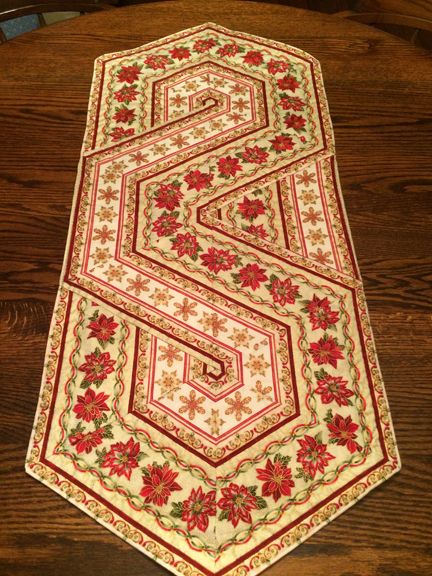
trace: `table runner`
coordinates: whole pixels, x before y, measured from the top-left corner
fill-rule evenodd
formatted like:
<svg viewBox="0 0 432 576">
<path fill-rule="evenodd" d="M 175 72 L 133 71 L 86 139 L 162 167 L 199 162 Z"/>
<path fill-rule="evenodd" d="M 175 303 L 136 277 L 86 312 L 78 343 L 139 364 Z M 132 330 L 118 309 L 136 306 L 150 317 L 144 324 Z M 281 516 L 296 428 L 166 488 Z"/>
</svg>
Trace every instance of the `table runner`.
<svg viewBox="0 0 432 576">
<path fill-rule="evenodd" d="M 339 184 L 331 123 L 318 60 L 300 49 L 208 23 L 131 50 L 105 55 L 96 60 L 85 135 L 78 171 L 67 248 L 48 341 L 41 391 L 25 470 L 173 573 L 187 575 L 252 575 L 262 571 L 401 468 Z"/>
</svg>

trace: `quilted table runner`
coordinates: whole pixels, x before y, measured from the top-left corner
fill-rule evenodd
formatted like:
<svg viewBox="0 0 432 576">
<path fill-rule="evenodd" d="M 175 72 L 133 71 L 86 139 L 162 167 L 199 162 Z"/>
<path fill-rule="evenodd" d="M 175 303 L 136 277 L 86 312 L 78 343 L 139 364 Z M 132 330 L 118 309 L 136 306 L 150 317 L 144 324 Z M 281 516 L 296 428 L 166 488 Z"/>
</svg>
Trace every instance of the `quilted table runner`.
<svg viewBox="0 0 432 576">
<path fill-rule="evenodd" d="M 261 572 L 398 470 L 400 466 L 388 406 L 377 361 L 361 281 L 353 251 L 338 180 L 332 129 L 318 61 L 298 49 L 208 23 L 132 50 L 102 56 L 96 60 L 86 130 L 78 172 L 67 249 L 49 337 L 40 398 L 25 470 L 122 538 L 176 574 L 187 576 L 247 576 Z"/>
</svg>

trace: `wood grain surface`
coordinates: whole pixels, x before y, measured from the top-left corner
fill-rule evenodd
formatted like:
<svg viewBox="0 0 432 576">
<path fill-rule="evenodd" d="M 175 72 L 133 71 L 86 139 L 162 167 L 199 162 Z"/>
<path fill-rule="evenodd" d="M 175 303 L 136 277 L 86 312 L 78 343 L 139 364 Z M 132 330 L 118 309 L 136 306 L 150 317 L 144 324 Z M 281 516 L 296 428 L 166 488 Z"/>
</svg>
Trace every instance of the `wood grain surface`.
<svg viewBox="0 0 432 576">
<path fill-rule="evenodd" d="M 241 2 L 168 1 L 124 8 L 68 21 L 22 36 L 0 47 L 0 183 L 1 217 L 0 268 L 1 482 L 0 575 L 5 576 L 162 576 L 168 573 L 24 472 L 24 462 L 40 385 L 46 339 L 64 252 L 75 176 L 83 135 L 94 59 L 100 54 L 128 49 L 188 27 L 208 21 L 291 44 L 309 52 L 321 61 L 335 134 L 340 176 L 353 237 L 365 286 L 375 338 L 402 459 L 402 471 L 272 567 L 265 576 L 305 575 L 322 576 L 415 576 L 432 574 L 430 551 L 431 533 L 431 300 L 432 68 L 429 54 L 383 32 L 337 18 L 272 4 Z"/>
</svg>

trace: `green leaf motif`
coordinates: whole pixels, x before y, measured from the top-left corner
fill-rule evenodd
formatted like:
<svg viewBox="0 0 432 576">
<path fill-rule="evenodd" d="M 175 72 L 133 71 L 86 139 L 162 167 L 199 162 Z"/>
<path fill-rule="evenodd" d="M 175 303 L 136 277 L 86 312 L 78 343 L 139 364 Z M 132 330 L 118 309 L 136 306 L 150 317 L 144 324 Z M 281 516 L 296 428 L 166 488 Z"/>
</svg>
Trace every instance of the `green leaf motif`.
<svg viewBox="0 0 432 576">
<path fill-rule="evenodd" d="M 218 517 L 218 520 L 227 520 L 229 515 L 229 511 L 227 510 L 222 510 Z"/>
<path fill-rule="evenodd" d="M 315 371 L 314 374 L 317 380 L 322 380 L 328 377 L 329 375 L 322 367 L 319 371 Z"/>
<path fill-rule="evenodd" d="M 173 502 L 172 505 L 173 507 L 170 513 L 171 516 L 175 518 L 181 518 L 183 513 L 183 502 Z"/>
<path fill-rule="evenodd" d="M 257 487 L 255 484 L 254 486 L 250 486 L 248 487 L 248 491 L 254 496 L 256 496 L 257 488 Z"/>
<path fill-rule="evenodd" d="M 281 454 L 277 453 L 274 459 L 274 463 L 279 462 L 284 466 L 287 466 L 290 462 L 291 461 L 291 457 L 289 456 L 282 456 Z"/>
<path fill-rule="evenodd" d="M 298 467 L 296 468 L 297 472 L 297 475 L 296 473 L 295 478 L 301 479 L 305 481 L 305 482 L 309 482 L 313 479 L 303 470 L 305 469 Z"/>
<path fill-rule="evenodd" d="M 100 467 L 102 466 L 106 456 L 107 452 L 106 448 L 104 448 L 101 450 L 96 449 L 96 456 L 97 454 L 96 462 Z"/>
<path fill-rule="evenodd" d="M 324 419 L 325 422 L 327 423 L 331 423 L 333 420 L 333 414 L 332 409 L 328 409 L 328 410 Z"/>
</svg>

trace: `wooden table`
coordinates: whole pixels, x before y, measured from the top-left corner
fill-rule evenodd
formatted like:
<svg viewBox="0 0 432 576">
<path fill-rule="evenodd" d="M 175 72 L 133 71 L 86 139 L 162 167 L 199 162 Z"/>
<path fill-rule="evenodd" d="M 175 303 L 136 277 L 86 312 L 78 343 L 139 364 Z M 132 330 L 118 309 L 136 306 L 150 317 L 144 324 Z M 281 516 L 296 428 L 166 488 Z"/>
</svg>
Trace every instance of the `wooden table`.
<svg viewBox="0 0 432 576">
<path fill-rule="evenodd" d="M 24 461 L 39 390 L 47 333 L 63 257 L 77 164 L 85 125 L 87 103 L 94 58 L 103 53 L 127 49 L 206 21 L 286 42 L 310 52 L 321 61 L 334 126 L 340 172 L 352 233 L 365 285 L 375 337 L 403 463 L 402 471 L 266 572 L 266 576 L 298 575 L 331 576 L 418 576 L 432 573 L 427 547 L 431 536 L 430 467 L 431 445 L 431 344 L 430 321 L 431 297 L 431 150 L 432 70 L 428 54 L 382 32 L 332 17 L 277 5 L 246 2 L 159 2 L 83 17 L 27 34 L 0 47 L 0 130 L 1 258 L 0 346 L 1 364 L 1 510 L 0 573 L 5 576 L 164 575 L 168 572 L 108 532 L 69 503 L 24 473 Z"/>
</svg>

